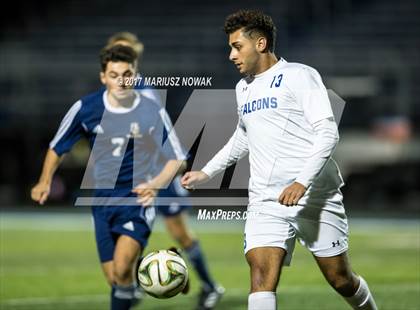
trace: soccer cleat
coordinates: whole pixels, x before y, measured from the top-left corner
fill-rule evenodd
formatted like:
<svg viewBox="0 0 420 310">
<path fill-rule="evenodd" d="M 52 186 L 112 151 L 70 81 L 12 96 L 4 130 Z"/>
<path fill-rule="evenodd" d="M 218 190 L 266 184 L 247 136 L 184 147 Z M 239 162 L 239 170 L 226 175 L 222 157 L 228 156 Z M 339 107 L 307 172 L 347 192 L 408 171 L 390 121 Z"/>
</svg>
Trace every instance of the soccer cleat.
<svg viewBox="0 0 420 310">
<path fill-rule="evenodd" d="M 190 282 L 189 277 L 187 281 L 187 282 L 184 288 L 181 292 L 181 293 L 185 295 L 189 293 L 190 287 Z M 172 251 L 176 253 L 181 256 L 180 251 L 175 247 L 171 247 L 167 249 L 170 251 Z"/>
<path fill-rule="evenodd" d="M 219 302 L 225 292 L 225 290 L 222 286 L 216 285 L 215 289 L 210 290 L 206 290 L 203 288 L 199 296 L 199 299 L 198 304 L 196 310 L 207 310 L 214 309 Z"/>
</svg>

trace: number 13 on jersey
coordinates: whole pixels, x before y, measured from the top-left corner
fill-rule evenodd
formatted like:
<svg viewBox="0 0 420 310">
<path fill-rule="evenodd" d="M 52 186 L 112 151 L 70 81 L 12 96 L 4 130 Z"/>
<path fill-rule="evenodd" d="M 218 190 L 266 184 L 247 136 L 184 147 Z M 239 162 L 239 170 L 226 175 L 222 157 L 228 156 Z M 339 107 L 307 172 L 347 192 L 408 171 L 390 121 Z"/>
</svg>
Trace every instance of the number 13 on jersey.
<svg viewBox="0 0 420 310">
<path fill-rule="evenodd" d="M 273 84 L 276 88 L 280 86 L 283 76 L 283 74 L 279 74 L 274 76 L 270 86 L 271 89 L 273 86 Z"/>
</svg>

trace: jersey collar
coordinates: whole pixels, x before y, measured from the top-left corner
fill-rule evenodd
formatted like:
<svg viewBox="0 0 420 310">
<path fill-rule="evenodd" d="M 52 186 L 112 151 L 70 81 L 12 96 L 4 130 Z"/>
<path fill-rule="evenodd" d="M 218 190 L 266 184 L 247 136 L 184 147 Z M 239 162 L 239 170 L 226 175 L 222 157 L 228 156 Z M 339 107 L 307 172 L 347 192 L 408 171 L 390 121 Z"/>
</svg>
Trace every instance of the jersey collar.
<svg viewBox="0 0 420 310">
<path fill-rule="evenodd" d="M 105 107 L 108 111 L 113 113 L 120 114 L 128 113 L 134 110 L 139 104 L 141 100 L 141 98 L 137 91 L 134 91 L 135 97 L 133 104 L 130 108 L 120 107 L 115 107 L 113 106 L 109 103 L 107 95 L 108 95 L 108 91 L 106 89 L 103 94 L 103 102 Z"/>
<path fill-rule="evenodd" d="M 283 58 L 282 57 L 278 60 L 279 61 L 265 71 L 254 76 L 252 77 L 257 78 L 261 78 L 269 75 L 275 71 L 279 68 L 287 64 L 287 61 Z"/>
</svg>

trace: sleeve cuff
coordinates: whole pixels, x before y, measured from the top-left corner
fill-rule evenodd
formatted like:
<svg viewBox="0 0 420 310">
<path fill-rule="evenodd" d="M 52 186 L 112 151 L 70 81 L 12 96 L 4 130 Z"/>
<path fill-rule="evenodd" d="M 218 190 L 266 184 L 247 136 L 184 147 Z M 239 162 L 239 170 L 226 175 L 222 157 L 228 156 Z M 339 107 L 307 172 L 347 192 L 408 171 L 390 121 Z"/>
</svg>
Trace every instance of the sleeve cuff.
<svg viewBox="0 0 420 310">
<path fill-rule="evenodd" d="M 209 176 L 210 179 L 214 177 L 214 175 L 218 172 L 211 171 L 211 169 L 209 167 L 206 166 L 200 170 L 205 173 L 205 174 Z"/>
<path fill-rule="evenodd" d="M 312 183 L 309 179 L 301 176 L 300 176 L 294 181 L 299 183 L 301 184 L 307 189 Z"/>
</svg>

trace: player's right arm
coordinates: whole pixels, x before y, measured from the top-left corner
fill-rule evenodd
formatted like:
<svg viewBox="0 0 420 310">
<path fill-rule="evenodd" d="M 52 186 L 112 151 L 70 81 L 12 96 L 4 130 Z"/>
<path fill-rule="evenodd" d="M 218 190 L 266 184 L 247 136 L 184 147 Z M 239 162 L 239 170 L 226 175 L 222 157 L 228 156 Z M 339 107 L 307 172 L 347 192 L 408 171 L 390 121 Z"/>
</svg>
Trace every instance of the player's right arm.
<svg viewBox="0 0 420 310">
<path fill-rule="evenodd" d="M 193 189 L 195 186 L 206 182 L 245 156 L 249 152 L 248 142 L 245 124 L 243 122 L 241 118 L 241 111 L 239 107 L 237 111 L 239 119 L 236 129 L 232 136 L 223 148 L 199 171 L 192 171 L 185 173 L 181 180 L 181 185 L 187 189 Z M 241 106 L 239 96 L 242 92 L 244 80 L 242 79 L 236 86 L 236 98 L 238 102 L 238 106 Z"/>
<path fill-rule="evenodd" d="M 48 198 L 50 191 L 51 184 L 53 176 L 61 161 L 62 156 L 58 156 L 56 152 L 52 149 L 48 149 L 43 165 L 41 175 L 37 184 L 32 188 L 31 193 L 31 198 L 35 201 L 42 205 L 43 205 Z"/>
<path fill-rule="evenodd" d="M 248 153 L 248 142 L 246 134 L 246 130 L 241 120 L 239 120 L 237 128 L 227 143 L 205 166 L 201 171 L 192 171 L 185 173 L 181 180 L 181 184 L 187 189 L 191 189 L 195 186 L 206 182 L 219 173 L 223 171 L 243 157 Z"/>
<path fill-rule="evenodd" d="M 31 189 L 31 198 L 35 201 L 42 205 L 48 198 L 50 191 L 51 184 L 53 176 L 59 165 L 64 154 L 68 152 L 72 147 L 83 135 L 83 127 L 80 118 L 80 111 L 83 103 L 79 100 L 72 106 L 63 119 L 56 134 L 51 142 L 44 161 L 41 175 L 37 184 Z"/>
<path fill-rule="evenodd" d="M 188 190 L 190 190 L 194 189 L 194 186 L 207 182 L 210 178 L 207 174 L 202 171 L 190 171 L 185 173 L 181 179 L 181 182 L 182 186 Z"/>
</svg>

